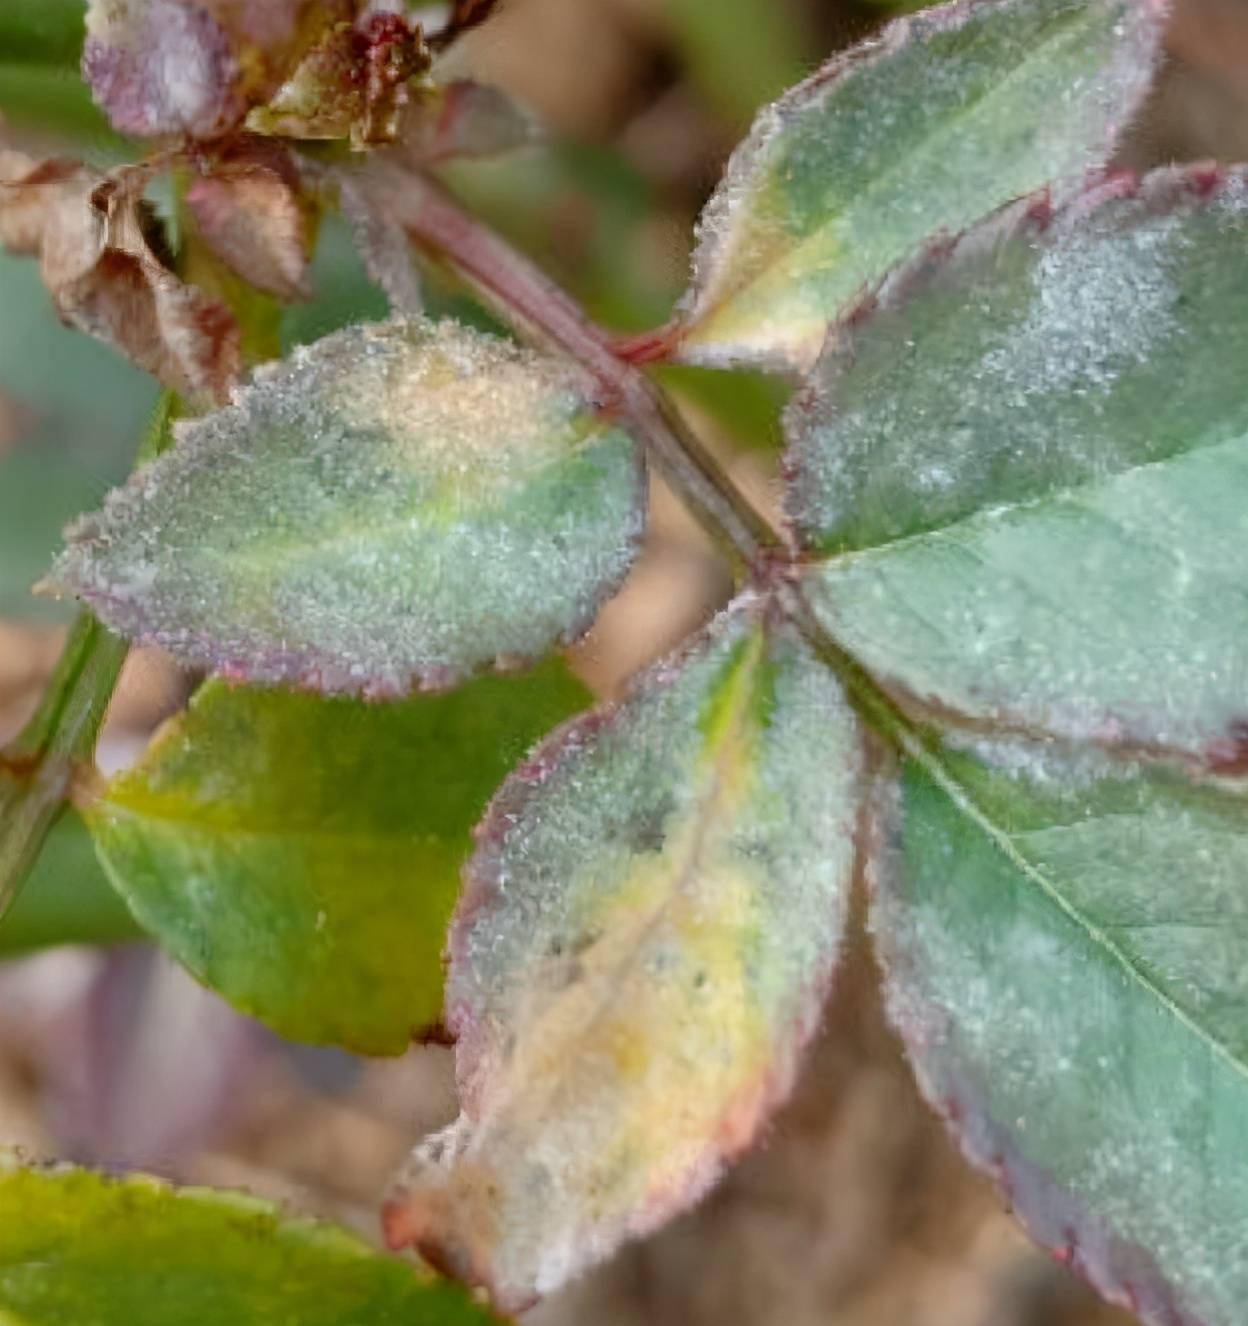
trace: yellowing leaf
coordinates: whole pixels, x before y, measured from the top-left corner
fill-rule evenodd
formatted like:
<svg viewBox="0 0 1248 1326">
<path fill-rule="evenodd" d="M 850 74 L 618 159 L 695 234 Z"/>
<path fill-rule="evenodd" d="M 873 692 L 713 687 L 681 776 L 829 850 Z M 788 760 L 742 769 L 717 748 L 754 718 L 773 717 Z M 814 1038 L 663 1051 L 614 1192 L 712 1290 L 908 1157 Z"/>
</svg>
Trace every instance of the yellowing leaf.
<svg viewBox="0 0 1248 1326">
<path fill-rule="evenodd" d="M 685 654 L 648 672 L 621 706 L 597 711 L 561 730 L 506 782 L 484 822 L 452 932 L 447 1021 L 455 1034 L 463 1116 L 417 1151 L 387 1214 L 392 1243 L 410 1243 L 471 1282 L 487 1284 L 501 1306 L 519 1308 L 699 1198 L 788 1092 L 831 974 L 844 915 L 851 866 L 860 758 L 857 729 L 835 680 L 788 627 L 767 620 L 768 603 L 747 598 L 728 611 Z"/>
<path fill-rule="evenodd" d="M 183 427 L 177 445 L 109 497 L 102 511 L 73 527 L 52 582 L 83 597 L 115 631 L 162 645 L 184 661 L 259 682 L 292 682 L 331 692 L 404 694 L 416 684 L 441 688 L 483 666 L 541 656 L 555 640 L 580 634 L 630 566 L 642 527 L 645 491 L 637 447 L 627 434 L 596 410 L 588 380 L 571 364 L 453 324 L 413 320 L 344 329 L 258 375 L 230 407 Z"/>
<path fill-rule="evenodd" d="M 497 1321 L 457 1287 L 422 1277 L 414 1267 L 378 1254 L 345 1230 L 308 1220 L 285 1217 L 273 1206 L 242 1193 L 190 1188 L 179 1190 L 143 1176 L 116 1179 L 69 1167 L 25 1168 L 10 1155 L 0 1154 L 0 1320 L 7 1326 L 289 1326 L 484 1326 Z"/>
<path fill-rule="evenodd" d="M 702 219 L 692 289 L 686 299 L 679 354 L 685 361 L 715 365 L 746 363 L 805 370 L 815 361 L 829 324 L 844 315 L 864 290 L 934 231 L 958 231 L 990 210 L 1053 179 L 1068 179 L 1102 160 L 1148 84 L 1159 35 L 1159 7 L 1150 0 L 981 0 L 938 7 L 893 22 L 877 38 L 834 60 L 761 113 L 749 137 L 738 148 Z"/>
<path fill-rule="evenodd" d="M 200 979 L 237 1006 L 295 1040 L 339 1044 L 364 1054 L 400 1053 L 442 1017 L 443 944 L 474 826 L 500 778 L 546 731 L 588 702 L 588 694 L 557 659 L 517 676 L 486 676 L 445 695 L 422 695 L 387 705 L 209 682 L 185 714 L 167 726 L 139 764 L 113 779 L 90 809 L 89 821 L 102 861 L 139 921 Z"/>
</svg>

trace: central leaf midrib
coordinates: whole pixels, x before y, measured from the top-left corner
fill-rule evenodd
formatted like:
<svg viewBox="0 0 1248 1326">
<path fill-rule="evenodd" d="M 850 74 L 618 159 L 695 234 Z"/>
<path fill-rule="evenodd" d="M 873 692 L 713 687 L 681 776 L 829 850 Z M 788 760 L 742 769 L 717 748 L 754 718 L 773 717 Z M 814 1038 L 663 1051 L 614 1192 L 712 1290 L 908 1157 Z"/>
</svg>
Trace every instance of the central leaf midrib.
<svg viewBox="0 0 1248 1326">
<path fill-rule="evenodd" d="M 813 555 L 811 564 L 821 572 L 837 572 L 857 562 L 883 558 L 930 540 L 952 537 L 954 532 L 979 523 L 986 525 L 1014 515 L 1065 502 L 1087 508 L 1089 513 L 1103 516 L 1090 499 L 1124 479 L 1153 470 L 1160 470 L 1193 456 L 1225 450 L 1231 452 L 1248 444 L 1248 433 L 1219 441 L 1206 441 L 1170 452 L 1164 456 L 1128 465 L 1109 474 L 1086 479 L 1076 484 L 1053 488 L 1041 494 L 1016 501 L 985 505 L 941 524 L 913 533 L 855 548 L 843 548 L 834 552 Z M 1164 549 L 1164 544 L 1156 543 L 1149 546 Z"/>
<path fill-rule="evenodd" d="M 1119 966 L 1130 980 L 1148 994 L 1177 1022 L 1190 1032 L 1239 1076 L 1248 1082 L 1248 1064 L 1237 1057 L 1228 1046 L 1203 1027 L 1137 964 L 1129 952 L 1113 940 L 1109 933 L 1071 900 L 1035 863 L 1020 850 L 1013 836 L 998 826 L 968 790 L 907 724 L 902 719 L 894 736 L 903 747 L 904 754 L 916 761 L 974 826 L 979 829 L 1020 873 L 1035 885 L 1064 916 L 1081 931 L 1086 941 Z"/>
<path fill-rule="evenodd" d="M 286 571 L 304 563 L 335 559 L 342 550 L 362 541 L 383 551 L 398 546 L 406 535 L 428 533 L 435 524 L 426 518 L 429 508 L 436 503 L 443 479 L 435 475 L 414 476 L 427 480 L 429 488 L 413 500 L 407 512 L 379 517 L 367 506 L 343 509 L 342 519 L 334 523 L 255 532 L 237 549 L 224 552 L 209 546 L 198 548 L 199 556 L 261 577 L 276 567 Z M 523 492 L 517 490 L 521 484 L 539 482 L 556 469 L 581 456 L 617 432 L 588 412 L 583 418 L 570 422 L 570 434 L 566 449 L 507 477 L 507 488 L 480 488 L 481 499 L 470 514 L 460 513 L 456 519 L 483 522 L 508 509 Z"/>
<path fill-rule="evenodd" d="M 449 847 L 451 840 L 432 831 L 389 828 L 349 831 L 325 826 L 322 821 L 295 829 L 277 822 L 257 821 L 243 824 L 225 823 L 192 807 L 185 812 L 176 810 L 164 802 L 144 801 L 141 806 L 105 798 L 90 808 L 94 816 L 103 814 L 124 819 L 132 823 L 188 828 L 222 839 L 239 838 L 306 839 L 318 842 L 367 843 L 378 839 L 392 845 L 410 840 L 418 843 L 429 840 Z M 467 835 L 463 835 L 465 851 L 468 845 Z"/>
</svg>

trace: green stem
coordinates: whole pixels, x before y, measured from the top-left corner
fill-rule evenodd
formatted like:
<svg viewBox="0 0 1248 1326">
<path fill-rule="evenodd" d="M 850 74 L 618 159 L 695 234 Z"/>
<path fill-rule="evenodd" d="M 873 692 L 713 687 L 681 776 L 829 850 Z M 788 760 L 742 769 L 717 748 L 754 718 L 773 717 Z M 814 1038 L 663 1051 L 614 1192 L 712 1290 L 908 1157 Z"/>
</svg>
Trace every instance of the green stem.
<svg viewBox="0 0 1248 1326">
<path fill-rule="evenodd" d="M 128 643 L 106 630 L 88 610 L 77 616 L 37 710 L 16 738 L 0 754 L 0 919 L 13 904 L 63 806 L 76 772 L 89 763 L 128 651 Z M 140 464 L 159 453 L 168 442 L 178 402 L 172 393 L 165 392 L 138 450 L 136 463 Z"/>
</svg>

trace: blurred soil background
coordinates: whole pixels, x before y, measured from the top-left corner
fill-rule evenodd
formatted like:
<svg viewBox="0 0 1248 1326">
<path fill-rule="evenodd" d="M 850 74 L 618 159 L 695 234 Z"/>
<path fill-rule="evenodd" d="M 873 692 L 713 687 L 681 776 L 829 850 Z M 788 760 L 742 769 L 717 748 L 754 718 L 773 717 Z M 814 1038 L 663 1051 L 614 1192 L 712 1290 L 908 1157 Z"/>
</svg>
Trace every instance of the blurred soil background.
<svg viewBox="0 0 1248 1326">
<path fill-rule="evenodd" d="M 287 1045 L 231 1011 L 145 945 L 99 875 L 83 830 L 65 819 L 0 942 L 0 1143 L 106 1166 L 140 1166 L 181 1180 L 242 1187 L 341 1219 L 376 1238 L 375 1205 L 391 1170 L 415 1138 L 456 1113 L 448 1049 L 429 1046 L 387 1063 Z M 874 994 L 874 969 L 859 927 L 800 1088 L 762 1142 L 699 1209 L 529 1314 L 544 1326 L 1107 1326 L 1130 1318 L 1099 1304 L 1072 1276 L 1029 1245 L 986 1182 L 969 1172 L 917 1096 Z M 501 13 L 456 49 L 458 67 L 508 88 L 550 126 L 552 143 L 509 160 L 448 170 L 451 185 L 577 293 L 603 322 L 637 331 L 662 322 L 684 285 L 693 217 L 758 105 L 889 16 L 869 0 L 504 0 Z M 0 741 L 21 725 L 55 658 L 67 613 L 27 596 L 57 543 L 59 527 L 123 476 L 155 395 L 152 385 L 106 350 L 56 325 L 32 264 L 0 254 Z M 1134 167 L 1176 159 L 1248 159 L 1248 0 L 1178 0 L 1166 71 L 1123 156 Z M 720 605 L 731 588 L 725 567 L 672 497 L 656 485 L 650 541 L 633 576 L 574 658 L 589 684 L 606 696 Z M 761 503 L 773 505 L 781 388 L 758 378 L 673 369 L 663 375 L 685 410 Z M 121 147 L 95 123 L 74 80 L 43 78 L 0 48 L 0 142 L 109 158 Z M 135 757 L 156 725 L 183 704 L 196 683 L 157 654 L 132 657 L 103 741 L 102 762 L 115 769 Z M 316 301 L 288 316 L 288 340 L 307 340 L 345 321 L 384 313 L 337 228 L 322 236 Z M 48 941 L 90 937 L 115 944 L 45 946 Z"/>
</svg>

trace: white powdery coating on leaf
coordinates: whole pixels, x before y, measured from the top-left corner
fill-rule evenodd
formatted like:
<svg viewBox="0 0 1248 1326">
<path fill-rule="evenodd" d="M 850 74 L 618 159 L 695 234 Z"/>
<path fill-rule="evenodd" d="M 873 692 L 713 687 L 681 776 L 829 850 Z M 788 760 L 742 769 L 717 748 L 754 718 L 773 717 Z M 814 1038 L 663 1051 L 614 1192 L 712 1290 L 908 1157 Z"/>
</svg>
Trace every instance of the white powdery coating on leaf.
<svg viewBox="0 0 1248 1326">
<path fill-rule="evenodd" d="M 681 306 L 685 360 L 716 365 L 749 362 L 779 369 L 807 369 L 817 354 L 827 325 L 843 316 L 866 289 L 931 233 L 959 230 L 991 209 L 1052 179 L 1069 180 L 1104 158 L 1148 86 L 1159 43 L 1162 11 L 1149 0 L 997 0 L 993 3 L 953 4 L 894 21 L 879 36 L 833 61 L 760 114 L 699 221 L 692 284 Z"/>
<path fill-rule="evenodd" d="M 836 681 L 788 628 L 761 625 L 762 604 L 748 599 L 719 619 L 690 650 L 646 674 L 623 704 L 566 725 L 504 785 L 483 826 L 452 936 L 447 1012 L 455 1034 L 464 1116 L 457 1130 L 418 1152 L 393 1208 L 391 1235 L 429 1251 L 469 1280 L 488 1284 L 503 1306 L 519 1307 L 696 1200 L 787 1092 L 830 976 L 843 923 L 852 858 L 860 757 L 855 726 Z"/>
<path fill-rule="evenodd" d="M 1239 767 L 1248 710 L 1248 603 L 1241 591 L 1248 553 L 1248 405 L 1239 340 L 1248 293 L 1248 268 L 1238 260 L 1248 239 L 1246 175 L 1199 169 L 1159 171 L 1137 186 L 1117 180 L 1052 216 L 1027 200 L 897 273 L 881 292 L 879 308 L 823 359 L 812 387 L 790 411 L 789 508 L 805 547 L 837 555 L 808 573 L 811 604 L 832 633 L 863 665 L 921 702 L 974 718 L 1078 740 L 1174 752 L 1228 773 Z"/>
<path fill-rule="evenodd" d="M 234 84 L 239 70 L 226 33 L 209 12 L 198 5 L 168 0 L 93 0 L 88 9 L 83 71 L 95 98 L 120 131 L 146 136 L 183 132 L 205 136 L 219 129 L 232 117 L 236 101 Z"/>
<path fill-rule="evenodd" d="M 402 693 L 413 685 L 442 686 L 482 665 L 537 656 L 555 639 L 580 633 L 631 564 L 644 519 L 644 492 L 636 444 L 596 415 L 583 376 L 571 366 L 453 324 L 400 320 L 338 332 L 263 371 L 225 410 L 181 428 L 177 447 L 109 496 L 102 512 L 78 523 L 52 580 L 87 600 L 117 631 L 160 644 L 182 659 L 257 680 L 298 682 L 330 691 Z"/>
<path fill-rule="evenodd" d="M 1036 784 L 1024 771 L 1008 776 L 1028 827 L 993 836 L 969 825 L 953 800 L 913 769 L 906 775 L 905 819 L 874 872 L 873 926 L 886 970 L 889 1013 L 903 1035 L 928 1098 L 943 1113 L 971 1159 L 995 1178 L 1035 1237 L 1150 1326 L 1238 1326 L 1248 1285 L 1248 1247 L 1242 1237 L 1248 1204 L 1248 1041 L 1243 1032 L 1248 993 L 1242 973 L 1248 942 L 1248 902 L 1242 886 L 1248 855 L 1242 799 L 1184 785 L 1166 775 L 1110 775 L 1102 785 Z"/>
<path fill-rule="evenodd" d="M 1124 368 L 1145 365 L 1156 347 L 1184 334 L 1170 310 L 1183 296 L 1168 276 L 1174 250 L 1186 247 L 1182 214 L 1172 214 L 1125 233 L 1117 226 L 1066 229 L 1059 242 L 1045 249 L 1030 276 L 1036 300 L 1023 323 L 1011 331 L 1008 341 L 986 353 L 975 379 L 1003 393 L 1008 404 L 1025 410 L 1029 398 L 1068 389 L 1087 393 L 1107 390 Z"/>
</svg>

